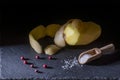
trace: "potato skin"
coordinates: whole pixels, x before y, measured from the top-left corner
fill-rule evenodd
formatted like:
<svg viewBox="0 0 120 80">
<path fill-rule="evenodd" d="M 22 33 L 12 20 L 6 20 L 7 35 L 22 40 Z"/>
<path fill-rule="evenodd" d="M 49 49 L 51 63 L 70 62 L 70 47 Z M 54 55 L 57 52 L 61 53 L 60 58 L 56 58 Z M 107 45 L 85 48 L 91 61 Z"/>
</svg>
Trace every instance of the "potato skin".
<svg viewBox="0 0 120 80">
<path fill-rule="evenodd" d="M 29 41 L 31 46 L 34 50 L 36 52 L 39 54 L 43 53 L 42 52 L 42 47 L 40 43 L 39 44 L 38 40 L 45 37 L 46 35 L 46 31 L 45 30 L 46 28 L 42 25 L 40 25 L 36 27 L 30 31 L 29 36 Z"/>
<path fill-rule="evenodd" d="M 29 41 L 32 48 L 39 54 L 43 53 L 42 52 L 42 47 L 37 40 L 35 40 L 33 36 L 30 34 L 29 35 Z"/>
<path fill-rule="evenodd" d="M 46 36 L 48 36 L 52 38 L 54 38 L 54 37 L 56 33 L 59 29 L 61 26 L 62 25 L 56 24 L 49 24 L 46 28 Z"/>
<path fill-rule="evenodd" d="M 79 38 L 78 43 L 77 41 L 76 45 L 87 45 L 91 43 L 100 37 L 102 31 L 100 25 L 97 24 L 93 22 L 83 22 L 83 29 L 81 33 L 80 31 L 81 35 Z"/>
<path fill-rule="evenodd" d="M 45 48 L 44 52 L 46 52 L 44 53 L 48 55 L 52 55 L 56 53 L 57 53 L 57 50 L 58 52 L 61 48 L 53 44 L 50 45 L 49 45 Z"/>
</svg>

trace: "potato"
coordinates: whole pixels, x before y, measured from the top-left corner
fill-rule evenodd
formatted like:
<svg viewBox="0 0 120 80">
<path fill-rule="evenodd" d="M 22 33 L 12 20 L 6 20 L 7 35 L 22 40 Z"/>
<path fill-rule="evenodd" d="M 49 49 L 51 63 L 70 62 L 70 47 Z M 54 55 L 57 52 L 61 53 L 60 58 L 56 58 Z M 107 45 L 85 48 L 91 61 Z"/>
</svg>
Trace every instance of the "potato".
<svg viewBox="0 0 120 80">
<path fill-rule="evenodd" d="M 76 41 L 77 43 L 80 36 L 80 34 L 79 29 L 80 31 L 79 26 L 83 26 L 82 21 L 77 19 L 75 19 L 73 20 L 67 24 L 64 30 L 64 36 L 65 34 L 64 38 L 67 43 L 67 44 L 72 45 L 76 45 Z"/>
<path fill-rule="evenodd" d="M 67 24 L 65 28 L 63 34 L 64 32 L 65 37 L 64 35 L 64 38 L 67 44 L 72 46 L 77 45 L 85 45 L 89 44 L 98 38 L 101 34 L 101 29 L 100 25 L 97 24 L 93 22 L 82 22 L 82 21 L 78 19 L 75 19 L 71 21 L 71 22 Z"/>
<path fill-rule="evenodd" d="M 51 24 L 47 26 L 46 29 L 46 35 L 51 37 L 52 38 L 53 38 L 60 27 L 60 25 L 58 24 Z"/>
</svg>

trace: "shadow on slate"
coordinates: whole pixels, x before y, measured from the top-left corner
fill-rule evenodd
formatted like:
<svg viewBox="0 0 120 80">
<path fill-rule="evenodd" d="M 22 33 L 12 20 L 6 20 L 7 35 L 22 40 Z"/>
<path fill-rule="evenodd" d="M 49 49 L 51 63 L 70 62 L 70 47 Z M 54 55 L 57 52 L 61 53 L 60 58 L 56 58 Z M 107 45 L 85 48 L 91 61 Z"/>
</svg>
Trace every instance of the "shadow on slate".
<svg viewBox="0 0 120 80">
<path fill-rule="evenodd" d="M 98 59 L 92 61 L 86 64 L 88 65 L 99 66 L 106 65 L 114 63 L 118 61 L 120 61 L 120 50 L 116 50 L 115 52 L 110 54 L 102 55 L 103 56 Z"/>
<path fill-rule="evenodd" d="M 53 40 L 54 42 L 53 38 L 51 38 L 47 36 L 43 38 L 42 38 L 39 40 L 38 41 L 42 46 L 43 50 L 44 49 L 49 45 L 54 44 Z"/>
<path fill-rule="evenodd" d="M 30 58 L 26 58 L 23 60 L 30 60 Z"/>
<path fill-rule="evenodd" d="M 45 60 L 47 58 L 44 57 L 40 57 L 41 60 Z"/>
<path fill-rule="evenodd" d="M 53 69 L 53 67 L 49 66 L 48 65 L 47 69 Z"/>
</svg>

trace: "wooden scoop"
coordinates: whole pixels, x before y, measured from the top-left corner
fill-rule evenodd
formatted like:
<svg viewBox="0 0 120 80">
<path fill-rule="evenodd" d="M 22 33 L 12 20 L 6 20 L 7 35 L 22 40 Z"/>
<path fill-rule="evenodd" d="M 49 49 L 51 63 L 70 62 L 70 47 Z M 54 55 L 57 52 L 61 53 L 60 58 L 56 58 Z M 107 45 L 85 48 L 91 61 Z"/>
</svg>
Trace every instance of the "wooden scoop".
<svg viewBox="0 0 120 80">
<path fill-rule="evenodd" d="M 107 45 L 103 47 L 99 48 L 95 48 L 82 52 L 79 56 L 78 61 L 80 64 L 84 64 L 96 59 L 100 57 L 104 54 L 109 54 L 113 52 L 114 52 L 115 48 L 114 44 L 111 44 Z"/>
</svg>

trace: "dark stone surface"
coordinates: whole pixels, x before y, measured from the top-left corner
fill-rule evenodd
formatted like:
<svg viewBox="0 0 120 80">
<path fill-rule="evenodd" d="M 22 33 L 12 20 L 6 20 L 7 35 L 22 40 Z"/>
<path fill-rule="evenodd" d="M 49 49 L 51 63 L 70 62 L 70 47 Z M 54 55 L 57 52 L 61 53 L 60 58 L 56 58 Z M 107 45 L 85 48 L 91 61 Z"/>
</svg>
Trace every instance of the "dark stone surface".
<svg viewBox="0 0 120 80">
<path fill-rule="evenodd" d="M 12 7 L 14 6 L 4 6 L 2 9 L 2 14 L 1 12 L 2 18 L 2 26 L 0 30 L 1 35 L 0 38 L 1 63 L 2 66 L 1 71 L 2 69 L 1 74 L 3 78 L 33 78 L 52 79 L 68 79 L 93 78 L 118 78 L 120 75 L 120 53 L 119 49 L 120 49 L 119 27 L 119 17 L 120 19 L 119 13 L 119 9 L 117 5 L 105 6 L 105 4 L 101 6 L 95 5 L 91 5 L 89 4 L 88 6 L 80 5 L 67 6 L 65 5 L 61 6 L 55 5 L 50 6 L 50 4 L 49 3 L 49 7 L 43 8 L 43 5 L 38 5 L 30 6 L 30 5 L 26 7 L 22 5 L 22 7 L 20 6 Z M 49 60 L 47 59 L 48 55 L 42 54 L 39 56 L 43 58 L 39 60 L 37 60 L 34 58 L 36 54 L 30 46 L 29 43 L 28 38 L 28 34 L 30 30 L 40 24 L 47 25 L 51 23 L 58 23 L 62 24 L 66 21 L 72 18 L 79 18 L 85 21 L 93 21 L 101 25 L 102 31 L 101 37 L 97 39 L 97 40 L 90 44 L 86 46 L 78 46 L 72 47 L 68 46 L 64 48 L 55 55 L 52 56 L 56 58 L 55 60 Z M 106 55 L 88 64 L 82 66 L 78 64 L 72 67 L 73 68 L 64 69 L 61 67 L 65 65 L 64 60 L 70 60 L 76 58 L 78 58 L 78 56 L 81 52 L 89 49 L 95 47 L 101 47 L 110 43 L 114 43 L 116 48 L 116 49 L 115 53 L 110 55 Z M 35 73 L 33 68 L 32 67 L 31 69 L 29 65 L 24 65 L 22 61 L 20 59 L 21 56 L 24 56 L 29 59 L 28 61 L 35 64 L 38 68 L 36 68 L 42 72 L 40 73 Z M 49 43 L 46 41 L 50 40 L 49 38 L 45 38 L 45 40 L 41 41 L 40 41 L 44 46 Z M 42 68 L 42 64 L 46 64 L 50 67 L 46 69 Z"/>
<path fill-rule="evenodd" d="M 108 78 L 113 77 L 118 78 L 120 75 L 120 52 L 117 48 L 114 54 L 109 55 L 105 55 L 98 59 L 88 64 L 82 66 L 76 62 L 77 65 L 73 65 L 73 67 L 68 66 L 66 69 L 62 68 L 62 66 L 65 66 L 65 60 L 67 61 L 72 60 L 76 58 L 76 61 L 80 53 L 91 48 L 96 47 L 101 47 L 104 45 L 108 44 L 109 42 L 108 43 L 104 43 L 104 40 L 103 42 L 98 40 L 94 42 L 89 45 L 85 46 L 78 46 L 73 48 L 71 47 L 66 47 L 64 48 L 56 54 L 52 56 L 52 57 L 56 58 L 52 60 L 48 60 L 48 55 L 43 54 L 39 55 L 42 58 L 37 60 L 35 58 L 36 52 L 33 51 L 33 50 L 28 43 L 24 44 L 12 45 L 6 45 L 1 47 L 2 55 L 1 54 L 2 76 L 4 78 L 18 78 L 16 79 L 23 78 L 34 78 L 51 79 L 70 79 L 91 78 L 95 78 L 95 77 L 99 78 L 103 77 Z M 34 68 L 30 68 L 30 66 L 28 65 L 23 64 L 23 62 L 20 58 L 21 56 L 25 56 L 24 57 L 29 59 L 28 62 L 32 63 L 38 68 L 35 68 L 41 71 L 41 73 L 35 73 L 34 70 L 35 70 Z M 44 64 L 47 64 L 49 68 L 45 69 L 41 66 Z M 70 66 L 72 64 L 71 62 Z"/>
</svg>

